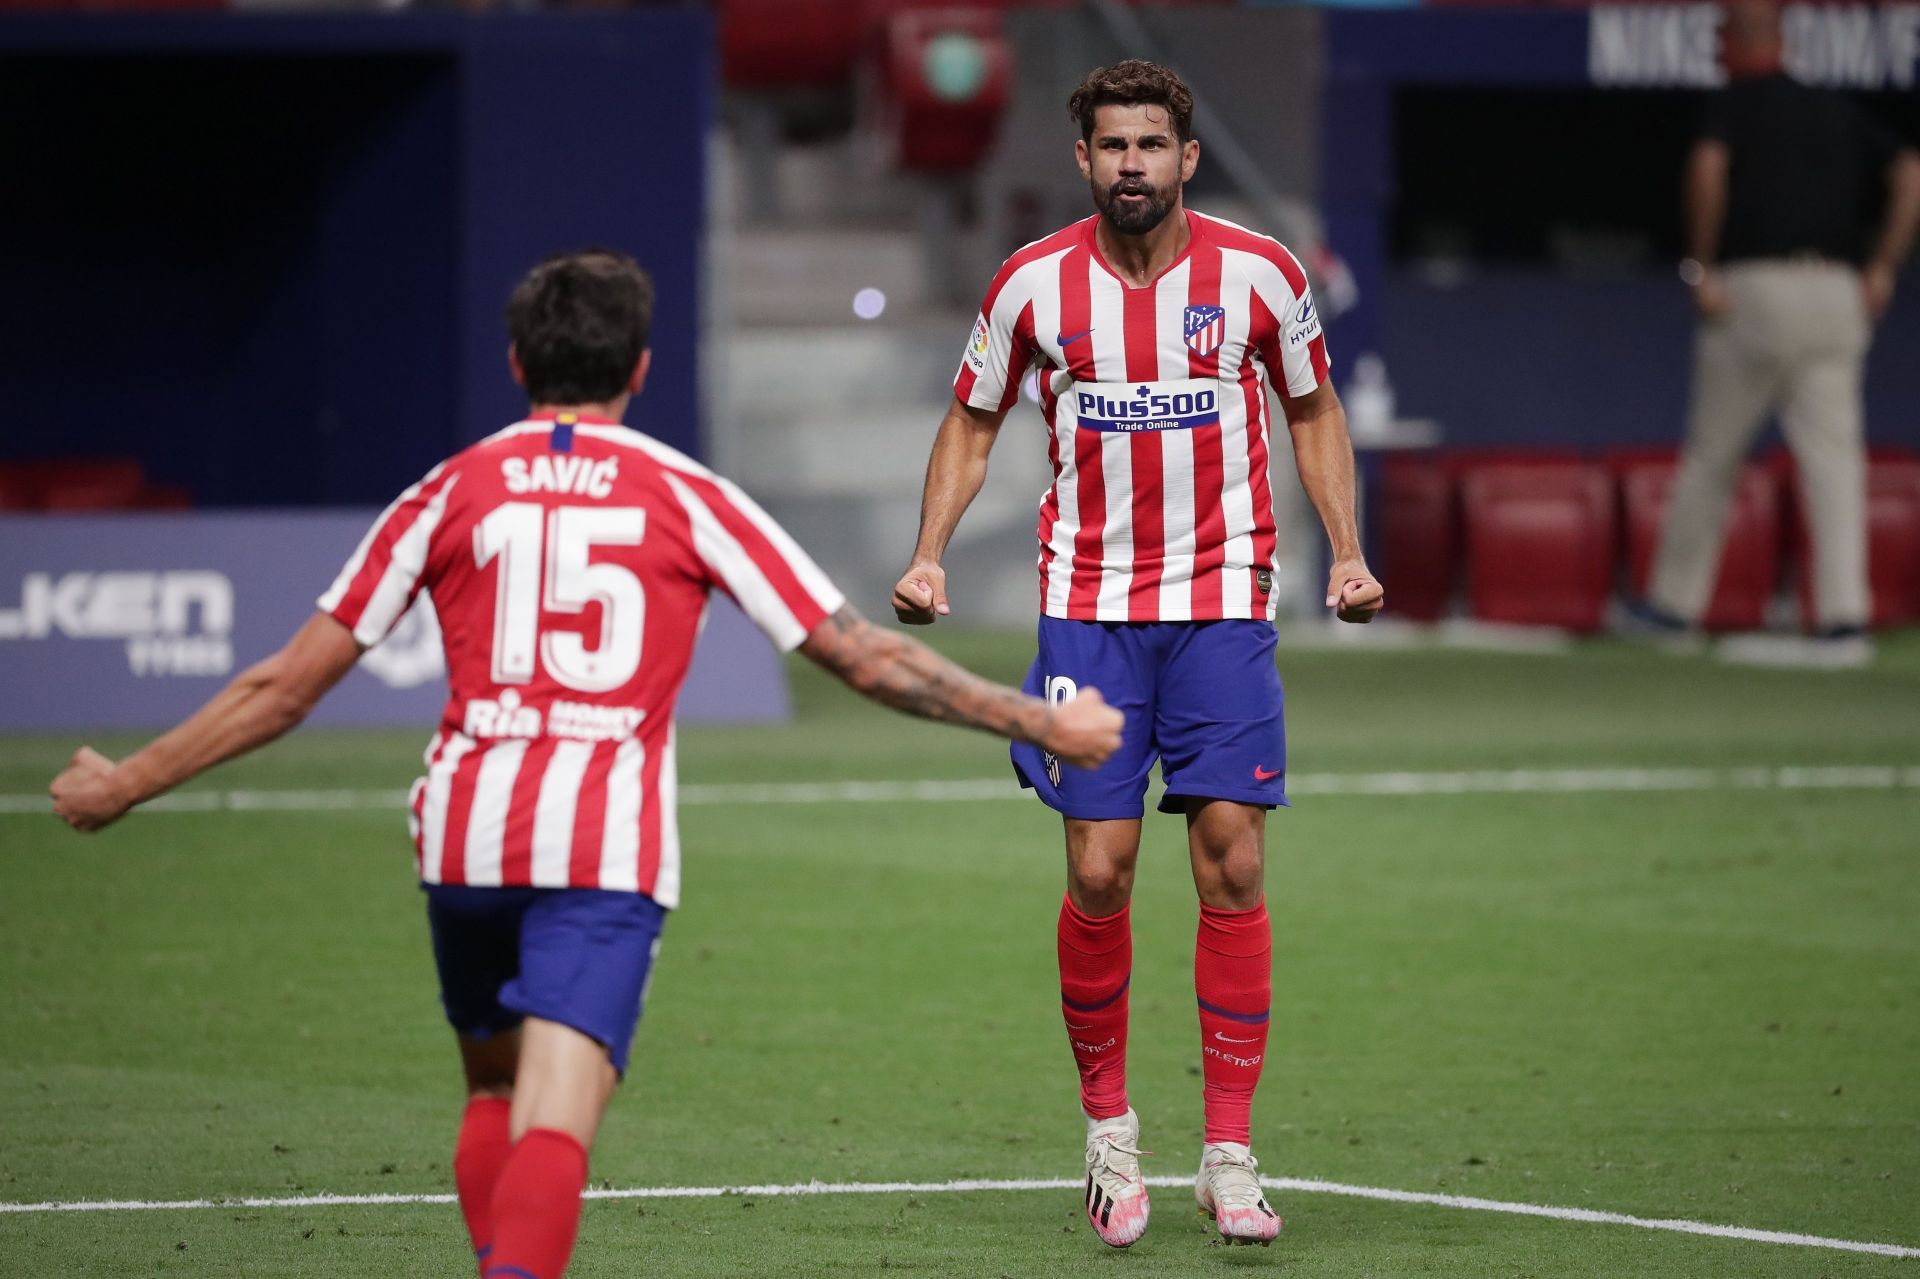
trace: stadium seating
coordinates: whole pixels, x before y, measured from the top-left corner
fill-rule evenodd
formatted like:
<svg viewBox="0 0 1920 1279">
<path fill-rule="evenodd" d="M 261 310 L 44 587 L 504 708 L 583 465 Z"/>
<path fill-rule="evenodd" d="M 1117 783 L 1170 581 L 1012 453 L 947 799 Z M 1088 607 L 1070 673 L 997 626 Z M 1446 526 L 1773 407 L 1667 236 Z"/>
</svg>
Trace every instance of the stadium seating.
<svg viewBox="0 0 1920 1279">
<path fill-rule="evenodd" d="M 1000 15 L 989 9 L 908 10 L 894 15 L 884 24 L 881 82 L 899 167 L 911 172 L 964 172 L 978 163 L 991 146 L 1011 91 L 1012 53 L 1001 31 Z"/>
<path fill-rule="evenodd" d="M 135 459 L 109 458 L 0 464 L 0 508 L 75 512 L 132 509 L 180 509 L 192 506 L 190 491 L 174 486 L 150 486 L 140 463 Z"/>
<path fill-rule="evenodd" d="M 1886 457 L 1870 461 L 1868 481 L 1869 571 L 1874 603 L 1873 625 L 1884 627 L 1920 622 L 1920 460 L 1912 457 Z"/>
<path fill-rule="evenodd" d="M 1920 622 L 1920 455 L 1904 449 L 1876 447 L 1870 451 L 1867 480 L 1868 561 L 1872 627 L 1885 628 Z M 1817 626 L 1813 595 L 1810 536 L 1797 478 L 1789 455 L 1782 449 L 1765 460 L 1782 479 L 1785 493 L 1785 540 L 1803 624 L 1810 631 Z"/>
<path fill-rule="evenodd" d="M 1743 468 L 1737 483 L 1717 578 L 1702 624 L 1709 630 L 1749 630 L 1762 628 L 1776 586 L 1781 549 L 1780 487 L 1774 472 L 1756 463 Z M 1638 451 L 1611 456 L 1609 460 L 1620 479 L 1625 531 L 1628 590 L 1636 599 L 1645 597 L 1675 472 L 1674 456 Z"/>
<path fill-rule="evenodd" d="M 722 76 L 730 88 L 764 91 L 835 87 L 850 82 L 863 54 L 898 15 L 921 14 L 937 20 L 942 15 L 983 15 L 996 23 L 1001 12 L 1018 9 L 1072 7 L 1078 0 L 976 0 L 958 4 L 951 0 L 717 0 Z M 1131 4 L 1219 6 L 1235 0 L 1125 0 Z"/>
<path fill-rule="evenodd" d="M 1556 627 L 1592 633 L 1602 627 L 1613 582 L 1617 537 L 1617 518 L 1612 475 L 1598 463 L 1507 461 L 1463 463 L 1461 486 L 1470 612 L 1477 618 L 1500 623 Z"/>
<path fill-rule="evenodd" d="M 1902 450 L 1875 449 L 1870 456 L 1867 481 L 1868 566 L 1872 606 L 1870 624 L 1878 629 L 1920 622 L 1920 457 Z M 1816 626 L 1808 529 L 1796 482 L 1790 481 L 1790 542 L 1798 553 L 1796 581 L 1803 622 L 1810 629 Z"/>
<path fill-rule="evenodd" d="M 1438 621 L 1447 614 L 1457 580 L 1458 520 L 1455 479 L 1445 465 L 1428 456 L 1401 454 L 1388 456 L 1381 473 L 1373 528 L 1379 540 L 1378 561 L 1383 580 L 1391 584 L 1393 615 L 1416 621 Z"/>
</svg>

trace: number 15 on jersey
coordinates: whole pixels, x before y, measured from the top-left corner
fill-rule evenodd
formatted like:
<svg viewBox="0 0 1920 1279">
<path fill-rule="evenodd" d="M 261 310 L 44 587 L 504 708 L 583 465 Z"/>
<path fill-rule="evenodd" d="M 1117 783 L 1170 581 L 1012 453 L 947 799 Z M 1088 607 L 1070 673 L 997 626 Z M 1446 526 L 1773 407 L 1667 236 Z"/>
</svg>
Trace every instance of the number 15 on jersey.
<svg viewBox="0 0 1920 1279">
<path fill-rule="evenodd" d="M 538 503 L 508 502 L 494 509 L 473 528 L 475 564 L 483 568 L 498 557 L 492 676 L 499 685 L 526 684 L 534 678 L 537 660 L 559 684 L 579 692 L 604 693 L 624 686 L 639 669 L 645 620 L 645 594 L 639 578 L 627 565 L 590 561 L 593 547 L 639 547 L 644 537 L 646 512 L 643 508 L 561 506 L 548 510 Z M 598 642 L 590 646 L 577 630 L 541 630 L 541 612 L 578 616 L 594 603 L 601 605 Z"/>
</svg>

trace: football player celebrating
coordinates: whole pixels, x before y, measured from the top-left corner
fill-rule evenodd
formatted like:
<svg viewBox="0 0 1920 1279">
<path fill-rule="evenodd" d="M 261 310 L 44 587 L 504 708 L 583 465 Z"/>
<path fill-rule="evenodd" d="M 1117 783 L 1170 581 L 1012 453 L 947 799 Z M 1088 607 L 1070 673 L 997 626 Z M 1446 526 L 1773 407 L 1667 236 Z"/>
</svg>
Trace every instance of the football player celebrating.
<svg viewBox="0 0 1920 1279">
<path fill-rule="evenodd" d="M 867 697 L 907 713 L 988 730 L 1085 767 L 1096 767 L 1120 745 L 1122 716 L 1093 696 L 1060 706 L 975 677 L 916 642 L 863 620 L 789 536 L 737 487 L 684 455 L 619 423 L 648 373 L 652 284 L 630 257 L 595 250 L 546 260 L 516 287 L 507 310 L 511 369 L 532 403 L 525 418 L 434 468 L 381 515 L 304 626 L 281 651 L 243 673 L 187 721 L 117 764 L 83 747 L 51 787 L 56 813 L 80 831 L 99 830 L 136 805 L 292 729 L 426 590 L 442 620 L 451 695 L 412 794 L 410 816 L 446 1014 L 456 1034 L 469 1092 L 453 1164 L 458 1198 L 486 1279 L 558 1279 L 574 1247 L 590 1144 L 626 1063 L 663 920 L 679 898 L 681 853 L 675 810 L 674 708 L 711 591 L 726 591 L 783 651 L 797 648 Z"/>
<path fill-rule="evenodd" d="M 1368 622 L 1382 606 L 1383 590 L 1364 564 L 1355 527 L 1353 456 L 1312 296 L 1299 262 L 1277 241 L 1184 207 L 1183 188 L 1198 164 L 1190 91 L 1170 70 L 1134 59 L 1094 71 L 1071 96 L 1079 169 L 1090 184 L 1096 214 L 1017 251 L 992 280 L 928 463 L 918 544 L 893 599 L 900 620 L 925 624 L 950 613 L 942 553 L 985 476 L 989 452 L 1029 366 L 1036 366 L 1055 482 L 1039 505 L 1040 635 L 1026 690 L 1065 707 L 1096 685 L 1128 716 L 1124 744 L 1102 767 L 1085 768 L 1039 746 L 1013 747 L 1018 779 L 1064 817 L 1068 883 L 1057 926 L 1061 1001 L 1086 1113 L 1086 1212 L 1103 1241 L 1121 1248 L 1139 1239 L 1149 1220 L 1136 1117 L 1124 1086 L 1131 948 L 1129 912 L 1148 774 L 1157 757 L 1166 783 L 1160 810 L 1183 815 L 1199 907 L 1195 980 L 1203 1054 L 1205 1138 L 1195 1195 L 1229 1241 L 1270 1242 L 1282 1223 L 1263 1199 L 1250 1146 L 1250 1108 L 1268 1040 L 1272 948 L 1263 892 L 1265 812 L 1285 802 L 1285 746 L 1273 624 L 1276 533 L 1269 487 L 1269 382 L 1281 393 L 1299 475 L 1324 522 L 1334 558 L 1325 602 L 1343 622 Z"/>
</svg>

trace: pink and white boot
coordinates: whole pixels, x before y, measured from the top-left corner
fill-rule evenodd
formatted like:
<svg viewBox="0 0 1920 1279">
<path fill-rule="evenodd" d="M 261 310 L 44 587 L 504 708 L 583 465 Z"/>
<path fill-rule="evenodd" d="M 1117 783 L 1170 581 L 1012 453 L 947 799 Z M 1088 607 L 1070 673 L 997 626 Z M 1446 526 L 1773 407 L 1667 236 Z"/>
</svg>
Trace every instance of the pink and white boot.
<svg viewBox="0 0 1920 1279">
<path fill-rule="evenodd" d="M 1209 1143 L 1203 1146 L 1202 1159 L 1194 1190 L 1201 1212 L 1213 1218 L 1223 1239 L 1230 1244 L 1259 1244 L 1267 1247 L 1281 1231 L 1284 1222 L 1267 1204 L 1258 1176 L 1258 1165 L 1247 1146 L 1234 1143 Z"/>
<path fill-rule="evenodd" d="M 1144 1234 L 1149 1218 L 1149 1203 L 1146 1186 L 1139 1167 L 1139 1126 L 1137 1114 L 1130 1108 L 1121 1116 L 1090 1122 L 1085 1153 L 1087 1175 L 1085 1208 L 1089 1221 L 1103 1242 L 1118 1249 L 1130 1246 Z"/>
</svg>

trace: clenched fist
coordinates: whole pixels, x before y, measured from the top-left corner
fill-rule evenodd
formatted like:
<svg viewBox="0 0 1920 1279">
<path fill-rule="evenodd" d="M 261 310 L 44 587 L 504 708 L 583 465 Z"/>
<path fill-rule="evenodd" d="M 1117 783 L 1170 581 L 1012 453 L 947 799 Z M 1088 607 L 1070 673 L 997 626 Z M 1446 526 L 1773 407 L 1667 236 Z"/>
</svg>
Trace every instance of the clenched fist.
<svg viewBox="0 0 1920 1279">
<path fill-rule="evenodd" d="M 53 799 L 55 814 L 77 831 L 88 832 L 100 829 L 122 816 L 130 805 L 113 779 L 114 763 L 90 747 L 83 746 L 74 753 L 67 767 L 50 785 L 49 792 Z"/>
<path fill-rule="evenodd" d="M 898 621 L 911 625 L 927 625 L 951 612 L 947 599 L 945 574 L 940 565 L 932 561 L 916 560 L 894 587 L 892 602 Z"/>
<path fill-rule="evenodd" d="M 1337 618 L 1344 622 L 1364 624 L 1371 621 L 1384 605 L 1384 589 L 1360 560 L 1347 560 L 1335 564 L 1331 570 L 1325 603 L 1327 607 L 1335 609 Z"/>
<path fill-rule="evenodd" d="M 1085 687 L 1070 700 L 1054 708 L 1046 739 L 1038 744 L 1047 752 L 1076 767 L 1090 769 L 1102 765 L 1121 745 L 1124 716 L 1120 711 L 1106 704 L 1103 697 L 1095 687 Z"/>
</svg>

